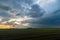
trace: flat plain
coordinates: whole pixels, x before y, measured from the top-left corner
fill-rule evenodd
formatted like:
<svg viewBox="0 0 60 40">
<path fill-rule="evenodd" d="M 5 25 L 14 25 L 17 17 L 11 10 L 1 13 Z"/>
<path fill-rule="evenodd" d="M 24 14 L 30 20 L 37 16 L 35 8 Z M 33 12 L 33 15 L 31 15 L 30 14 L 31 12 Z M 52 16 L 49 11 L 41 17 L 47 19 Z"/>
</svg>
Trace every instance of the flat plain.
<svg viewBox="0 0 60 40">
<path fill-rule="evenodd" d="M 60 28 L 29 28 L 27 29 L 0 29 L 0 40 L 60 40 Z"/>
</svg>

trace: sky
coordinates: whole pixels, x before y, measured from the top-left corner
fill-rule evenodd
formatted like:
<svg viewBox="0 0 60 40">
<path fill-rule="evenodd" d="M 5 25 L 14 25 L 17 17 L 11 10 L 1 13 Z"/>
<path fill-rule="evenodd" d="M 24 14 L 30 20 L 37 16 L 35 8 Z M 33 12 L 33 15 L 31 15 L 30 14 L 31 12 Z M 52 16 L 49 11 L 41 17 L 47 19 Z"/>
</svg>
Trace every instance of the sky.
<svg viewBox="0 0 60 40">
<path fill-rule="evenodd" d="M 16 24 L 18 25 L 14 28 L 60 28 L 60 0 L 0 0 L 0 22 L 4 24 L 7 24 L 7 22 L 10 24 L 15 25 Z"/>
</svg>

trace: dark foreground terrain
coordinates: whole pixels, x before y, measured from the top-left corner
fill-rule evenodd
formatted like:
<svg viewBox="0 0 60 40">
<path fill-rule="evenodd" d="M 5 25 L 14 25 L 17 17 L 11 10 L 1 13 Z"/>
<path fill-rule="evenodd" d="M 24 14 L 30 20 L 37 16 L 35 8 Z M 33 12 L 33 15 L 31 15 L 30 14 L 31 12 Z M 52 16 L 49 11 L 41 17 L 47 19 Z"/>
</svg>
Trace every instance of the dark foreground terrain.
<svg viewBox="0 0 60 40">
<path fill-rule="evenodd" d="M 29 28 L 31 29 L 0 29 L 0 40 L 60 40 L 60 28 L 37 28 L 33 29 Z"/>
</svg>

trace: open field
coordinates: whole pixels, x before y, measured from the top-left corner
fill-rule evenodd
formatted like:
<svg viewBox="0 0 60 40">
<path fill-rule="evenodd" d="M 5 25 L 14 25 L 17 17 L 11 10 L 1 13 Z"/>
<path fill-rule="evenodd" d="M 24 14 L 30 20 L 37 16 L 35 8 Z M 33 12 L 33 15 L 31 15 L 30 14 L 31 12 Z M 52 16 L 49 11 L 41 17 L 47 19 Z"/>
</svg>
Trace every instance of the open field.
<svg viewBox="0 0 60 40">
<path fill-rule="evenodd" d="M 0 29 L 0 40 L 56 40 L 60 39 L 60 28 L 35 28 L 31 29 L 32 28 L 28 29 Z"/>
</svg>

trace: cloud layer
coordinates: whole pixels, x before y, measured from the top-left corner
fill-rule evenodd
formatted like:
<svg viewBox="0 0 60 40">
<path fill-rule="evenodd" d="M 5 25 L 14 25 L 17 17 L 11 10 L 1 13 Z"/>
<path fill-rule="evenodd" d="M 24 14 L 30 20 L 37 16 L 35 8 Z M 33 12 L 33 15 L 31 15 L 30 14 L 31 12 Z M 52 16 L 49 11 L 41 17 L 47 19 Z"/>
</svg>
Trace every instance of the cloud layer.
<svg viewBox="0 0 60 40">
<path fill-rule="evenodd" d="M 6 22 L 6 21 L 8 22 L 9 20 L 11 20 L 11 19 L 20 20 L 23 18 L 24 18 L 23 21 L 19 21 L 19 23 L 21 23 L 25 25 L 29 24 L 28 26 L 26 26 L 27 29 L 28 27 L 32 27 L 32 28 L 46 28 L 47 26 L 49 29 L 50 27 L 59 27 L 60 25 L 59 25 L 60 24 L 60 16 L 59 15 L 60 15 L 60 9 L 59 9 L 60 8 L 59 4 L 60 0 L 55 0 L 55 1 L 54 0 L 52 1 L 52 0 L 0 0 L 0 19 L 1 19 L 1 22 Z M 18 22 L 18 21 L 15 21 L 15 22 Z M 26 19 L 25 21 L 24 19 Z M 21 19 L 20 19 L 21 18 Z M 11 21 L 12 22 L 12 21 Z M 17 28 L 18 28 L 18 27 Z"/>
</svg>

